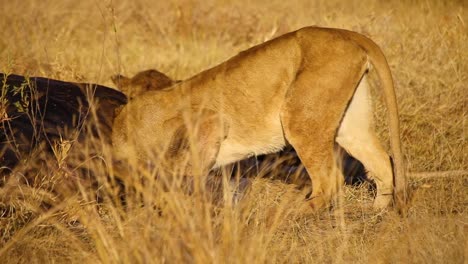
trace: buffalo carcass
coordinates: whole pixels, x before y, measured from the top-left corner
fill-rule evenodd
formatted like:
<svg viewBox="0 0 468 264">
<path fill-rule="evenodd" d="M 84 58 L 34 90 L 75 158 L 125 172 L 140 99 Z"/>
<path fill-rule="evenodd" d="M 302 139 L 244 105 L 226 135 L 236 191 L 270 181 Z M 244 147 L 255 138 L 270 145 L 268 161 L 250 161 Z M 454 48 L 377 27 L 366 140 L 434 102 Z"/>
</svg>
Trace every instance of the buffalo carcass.
<svg viewBox="0 0 468 264">
<path fill-rule="evenodd" d="M 42 152 L 53 154 L 55 145 L 66 140 L 74 140 L 81 141 L 88 135 L 96 136 L 109 143 L 112 124 L 115 114 L 115 109 L 127 102 L 127 97 L 122 93 L 114 89 L 95 84 L 66 82 L 42 77 L 28 77 L 17 75 L 0 73 L 0 85 L 1 89 L 0 100 L 0 174 L 7 174 L 22 161 L 30 160 L 39 147 Z"/>
</svg>

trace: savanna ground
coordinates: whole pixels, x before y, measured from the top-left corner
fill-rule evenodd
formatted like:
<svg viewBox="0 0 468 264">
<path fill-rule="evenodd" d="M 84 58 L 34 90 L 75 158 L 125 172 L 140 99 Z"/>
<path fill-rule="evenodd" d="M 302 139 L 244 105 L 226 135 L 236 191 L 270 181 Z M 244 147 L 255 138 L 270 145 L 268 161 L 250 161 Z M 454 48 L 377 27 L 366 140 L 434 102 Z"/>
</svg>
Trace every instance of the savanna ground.
<svg viewBox="0 0 468 264">
<path fill-rule="evenodd" d="M 412 196 L 407 217 L 400 217 L 396 212 L 374 212 L 367 207 L 373 196 L 366 185 L 345 187 L 333 210 L 313 214 L 304 202 L 304 193 L 286 180 L 289 176 L 279 160 L 265 169 L 238 170 L 237 176 L 253 176 L 252 185 L 236 205 L 232 204 L 232 194 L 227 187 L 218 189 L 213 199 L 209 187 L 186 196 L 177 186 L 168 191 L 162 191 L 161 180 L 155 180 L 155 170 L 148 166 L 134 166 L 128 173 L 127 184 L 131 190 L 126 197 L 127 207 L 120 206 L 112 184 L 113 169 L 104 145 L 97 154 L 91 149 L 101 143 L 91 140 L 83 145 L 64 143 L 45 170 L 42 163 L 24 162 L 10 177 L 0 192 L 0 258 L 2 263 L 115 263 L 278 263 L 466 263 L 468 255 L 468 177 L 461 175 L 449 178 L 411 179 Z M 116 73 L 131 75 L 143 69 L 156 68 L 175 78 L 183 79 L 221 62 L 246 48 L 307 25 L 345 28 L 363 33 L 377 42 L 387 56 L 394 75 L 402 125 L 402 138 L 408 170 L 413 172 L 467 170 L 468 28 L 468 4 L 464 1 L 371 1 L 302 0 L 238 1 L 151 1 L 145 0 L 123 1 L 12 1 L 0 0 L 0 71 L 72 81 L 91 82 L 112 86 L 109 76 Z M 386 141 L 385 110 L 380 100 L 376 104 L 376 117 L 381 138 Z M 103 203 L 96 205 L 96 189 L 76 177 L 82 170 L 98 183 Z M 34 182 L 20 181 L 26 175 L 33 175 Z M 374 88 L 375 98 L 381 98 L 380 89 Z M 217 173 L 226 182 L 228 173 Z"/>
</svg>

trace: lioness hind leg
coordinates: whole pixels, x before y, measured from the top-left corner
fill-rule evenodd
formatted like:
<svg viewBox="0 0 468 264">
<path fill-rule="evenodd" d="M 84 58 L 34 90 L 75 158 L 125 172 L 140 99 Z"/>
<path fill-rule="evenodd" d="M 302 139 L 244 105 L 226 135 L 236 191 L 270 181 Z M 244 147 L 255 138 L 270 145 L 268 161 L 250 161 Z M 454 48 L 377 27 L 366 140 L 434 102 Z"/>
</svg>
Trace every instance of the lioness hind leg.
<svg viewBox="0 0 468 264">
<path fill-rule="evenodd" d="M 341 171 L 337 168 L 335 154 L 333 150 L 334 143 L 333 136 L 322 132 L 316 125 L 305 124 L 311 129 L 310 131 L 302 130 L 293 124 L 304 124 L 299 115 L 293 115 L 285 114 L 283 121 L 284 130 L 286 138 L 296 151 L 302 163 L 305 167 L 312 181 L 312 193 L 310 197 L 310 204 L 313 209 L 319 209 L 328 205 L 338 190 L 344 183 Z"/>
<path fill-rule="evenodd" d="M 364 76 L 359 85 L 347 110 L 338 131 L 336 141 L 341 146 L 351 155 L 362 163 L 368 172 L 369 178 L 374 179 L 377 187 L 377 195 L 374 204 L 374 208 L 378 209 L 382 209 L 388 206 L 392 199 L 393 187 L 393 178 L 392 171 L 388 154 L 384 150 L 372 128 L 372 108 L 370 102 L 369 88 L 367 82 L 366 76 Z"/>
<path fill-rule="evenodd" d="M 312 186 L 311 206 L 315 209 L 328 205 L 340 187 L 345 183 L 341 171 L 337 168 L 334 146 L 336 131 L 347 105 L 362 74 L 360 67 L 353 67 L 344 63 L 339 65 L 335 64 L 328 64 L 335 68 L 345 67 L 344 72 L 348 69 L 357 68 L 357 71 L 348 75 L 332 79 L 328 78 L 330 69 L 325 66 L 315 71 L 303 72 L 295 81 L 290 89 L 281 113 L 281 120 L 285 136 L 288 142 L 293 146 L 311 178 Z"/>
</svg>

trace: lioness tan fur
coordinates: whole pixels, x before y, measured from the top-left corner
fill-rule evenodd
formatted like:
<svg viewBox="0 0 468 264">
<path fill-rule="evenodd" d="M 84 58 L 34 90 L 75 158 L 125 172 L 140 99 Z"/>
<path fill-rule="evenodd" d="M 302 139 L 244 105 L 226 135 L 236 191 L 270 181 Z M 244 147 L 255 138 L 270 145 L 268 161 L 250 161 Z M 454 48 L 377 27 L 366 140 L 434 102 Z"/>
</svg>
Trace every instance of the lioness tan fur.
<svg viewBox="0 0 468 264">
<path fill-rule="evenodd" d="M 374 204 L 375 208 L 384 208 L 390 203 L 392 194 L 404 194 L 395 196 L 397 202 L 404 202 L 406 184 L 400 142 L 398 112 L 391 73 L 385 58 L 379 47 L 369 39 L 355 32 L 338 29 L 308 27 L 284 35 L 244 51 L 225 62 L 193 77 L 164 89 L 137 94 L 125 107 L 114 123 L 112 137 L 115 154 L 120 157 L 136 156 L 141 159 L 153 157 L 154 153 L 164 152 L 164 158 L 173 159 L 172 165 L 187 160 L 187 154 L 192 153 L 189 163 L 190 171 L 195 174 L 194 167 L 201 168 L 201 172 L 252 156 L 280 151 L 287 143 L 294 147 L 312 180 L 311 206 L 316 209 L 328 204 L 343 182 L 335 161 L 334 143 L 336 142 L 364 165 L 377 184 L 377 194 Z M 384 150 L 372 129 L 372 112 L 366 74 L 371 63 L 375 67 L 382 86 L 388 111 L 391 146 L 394 157 L 395 171 L 393 174 L 389 157 Z"/>
<path fill-rule="evenodd" d="M 119 89 L 128 96 L 129 99 L 132 99 L 136 96 L 144 93 L 148 91 L 152 91 L 161 89 L 172 85 L 180 81 L 174 80 L 163 73 L 159 71 L 153 69 L 149 69 L 138 73 L 134 77 L 130 78 L 120 75 L 115 75 L 111 77 L 112 81 L 116 84 Z"/>
</svg>

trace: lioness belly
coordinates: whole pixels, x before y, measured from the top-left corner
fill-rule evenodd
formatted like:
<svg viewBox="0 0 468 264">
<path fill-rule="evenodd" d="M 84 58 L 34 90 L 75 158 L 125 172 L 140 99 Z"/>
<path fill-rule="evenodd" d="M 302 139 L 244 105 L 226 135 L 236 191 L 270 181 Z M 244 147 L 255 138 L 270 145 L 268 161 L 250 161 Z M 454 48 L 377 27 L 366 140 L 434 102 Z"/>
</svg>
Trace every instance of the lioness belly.
<svg viewBox="0 0 468 264">
<path fill-rule="evenodd" d="M 228 134 L 228 137 L 221 144 L 219 152 L 216 160 L 215 167 L 226 165 L 253 156 L 276 152 L 282 149 L 286 144 L 281 124 L 279 118 L 274 118 L 275 120 L 261 124 L 257 127 L 250 127 L 249 131 L 238 130 L 234 127 Z"/>
</svg>

